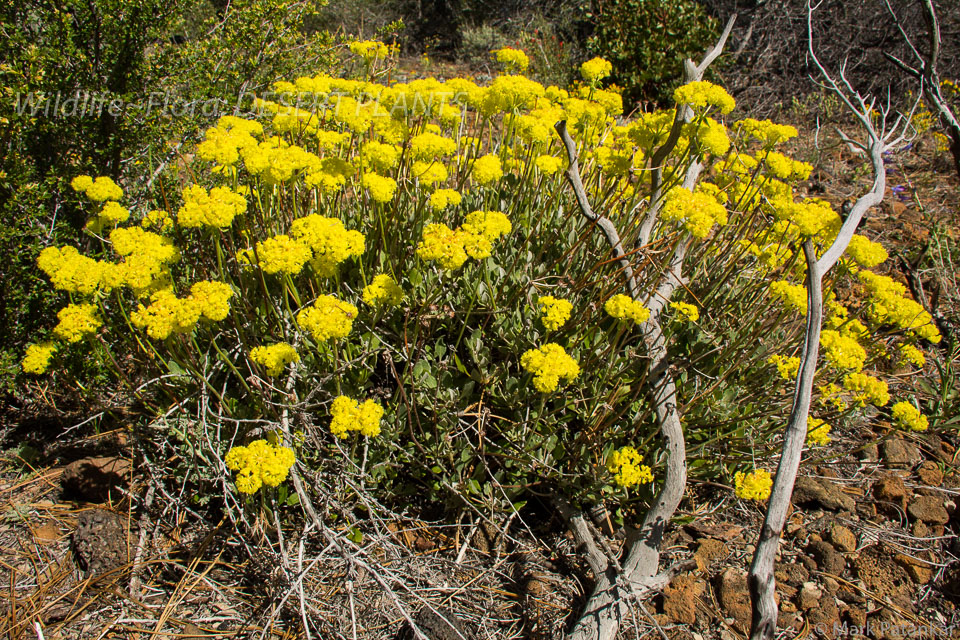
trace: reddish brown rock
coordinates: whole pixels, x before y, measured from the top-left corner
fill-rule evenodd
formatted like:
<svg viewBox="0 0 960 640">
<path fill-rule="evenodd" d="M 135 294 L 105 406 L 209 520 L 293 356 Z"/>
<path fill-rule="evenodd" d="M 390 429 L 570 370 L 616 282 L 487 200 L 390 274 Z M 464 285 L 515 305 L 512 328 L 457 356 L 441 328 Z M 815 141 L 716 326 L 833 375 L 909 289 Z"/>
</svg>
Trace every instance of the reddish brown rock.
<svg viewBox="0 0 960 640">
<path fill-rule="evenodd" d="M 949 515 L 942 501 L 939 497 L 923 495 L 925 496 L 915 496 L 910 502 L 907 511 L 911 517 L 929 524 L 943 525 L 949 521 Z"/>
<path fill-rule="evenodd" d="M 836 549 L 842 552 L 851 552 L 855 550 L 857 545 L 857 539 L 855 534 L 849 528 L 842 525 L 834 524 L 830 530 L 830 540 Z"/>
<path fill-rule="evenodd" d="M 932 579 L 934 572 L 934 566 L 922 559 L 902 554 L 896 554 L 895 559 L 906 571 L 914 583 L 919 584 L 926 584 Z"/>
<path fill-rule="evenodd" d="M 918 448 L 913 444 L 896 438 L 884 441 L 881 448 L 883 461 L 890 467 L 899 468 L 912 467 L 921 462 L 922 458 Z"/>
<path fill-rule="evenodd" d="M 816 541 L 808 545 L 806 550 L 815 561 L 819 570 L 829 574 L 838 575 L 843 575 L 845 570 L 846 562 L 844 556 L 838 552 L 831 544 L 823 541 Z"/>
<path fill-rule="evenodd" d="M 783 583 L 795 586 L 801 585 L 809 580 L 809 571 L 801 564 L 795 562 L 790 564 L 782 564 L 777 567 L 775 573 L 775 578 L 778 583 Z"/>
<path fill-rule="evenodd" d="M 676 577 L 663 591 L 663 611 L 674 623 L 691 624 L 696 623 L 696 608 L 697 598 L 703 593 L 704 585 L 697 581 L 691 574 L 684 574 Z"/>
<path fill-rule="evenodd" d="M 717 598 L 724 613 L 728 617 L 734 618 L 736 627 L 743 633 L 749 633 L 751 620 L 751 609 L 750 598 L 748 590 L 746 573 L 736 568 L 730 567 L 723 572 L 718 578 L 716 586 Z"/>
<path fill-rule="evenodd" d="M 817 606 L 823 594 L 821 590 L 812 582 L 806 582 L 803 586 L 799 593 L 798 602 L 800 609 L 807 610 Z"/>
<path fill-rule="evenodd" d="M 841 629 L 839 622 L 839 610 L 833 597 L 825 596 L 819 599 L 818 606 L 812 608 L 807 611 L 807 621 L 814 630 L 823 637 L 831 638 L 836 638 L 838 633 Z"/>
<path fill-rule="evenodd" d="M 856 506 L 854 500 L 849 496 L 842 492 L 838 485 L 828 480 L 808 477 L 801 477 L 797 479 L 792 500 L 795 505 L 819 506 L 828 510 L 853 512 Z"/>
<path fill-rule="evenodd" d="M 938 465 L 932 461 L 925 461 L 918 468 L 916 472 L 921 483 L 930 487 L 938 487 L 942 485 L 943 481 L 943 475 Z"/>
<path fill-rule="evenodd" d="M 65 467 L 60 478 L 60 484 L 65 498 L 90 503 L 104 503 L 111 499 L 118 500 L 124 495 L 118 489 L 128 487 L 131 467 L 130 461 L 119 457 L 91 457 L 75 461 Z"/>
</svg>

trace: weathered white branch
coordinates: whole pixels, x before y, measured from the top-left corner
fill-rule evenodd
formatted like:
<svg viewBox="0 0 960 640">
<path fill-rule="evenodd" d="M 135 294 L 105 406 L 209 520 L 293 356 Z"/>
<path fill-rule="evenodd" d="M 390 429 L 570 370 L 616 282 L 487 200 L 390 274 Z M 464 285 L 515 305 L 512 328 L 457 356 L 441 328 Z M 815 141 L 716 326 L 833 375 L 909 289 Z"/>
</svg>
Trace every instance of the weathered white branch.
<svg viewBox="0 0 960 640">
<path fill-rule="evenodd" d="M 753 605 L 751 640 L 769 640 L 775 636 L 778 613 L 775 597 L 774 567 L 779 542 L 789 506 L 807 434 L 807 423 L 817 365 L 822 316 L 822 276 L 813 241 L 808 238 L 803 246 L 807 267 L 807 319 L 805 343 L 791 414 L 786 429 L 782 454 L 772 490 L 765 518 L 748 577 L 748 584 Z"/>
<path fill-rule="evenodd" d="M 910 38 L 889 1 L 885 0 L 887 8 L 903 38 L 916 59 L 918 66 L 912 66 L 888 53 L 884 53 L 885 57 L 902 71 L 919 81 L 922 95 L 936 113 L 947 135 L 956 173 L 960 176 L 960 119 L 953 111 L 948 101 L 944 98 L 941 88 L 941 80 L 937 69 L 941 45 L 941 35 L 938 17 L 932 0 L 920 0 L 926 12 L 927 25 L 929 32 L 929 54 L 925 56 L 921 54 Z"/>
<path fill-rule="evenodd" d="M 579 169 L 576 145 L 566 128 L 566 120 L 561 120 L 554 125 L 566 149 L 569 165 L 565 173 L 567 179 L 573 190 L 580 209 L 584 216 L 600 228 L 619 263 L 624 274 L 631 297 L 635 299 L 640 295 L 630 259 L 627 257 L 615 225 L 607 218 L 594 212 L 589 202 L 581 178 Z"/>
<path fill-rule="evenodd" d="M 848 214 L 832 244 L 818 259 L 813 241 L 807 238 L 803 246 L 807 269 L 807 285 L 808 307 L 804 349 L 791 412 L 785 432 L 783 450 L 772 489 L 764 522 L 748 576 L 752 605 L 751 640 L 771 640 L 775 636 L 778 611 L 775 596 L 774 568 L 777 549 L 789 506 L 806 438 L 808 418 L 817 363 L 822 320 L 822 280 L 834 266 L 846 249 L 866 211 L 882 201 L 885 188 L 885 175 L 883 153 L 899 144 L 907 133 L 896 136 L 896 127 L 888 134 L 876 131 L 871 118 L 875 100 L 867 100 L 853 89 L 841 72 L 841 83 L 834 80 L 817 58 L 813 47 L 812 8 L 808 0 L 809 54 L 831 89 L 837 94 L 862 124 L 868 135 L 868 143 L 858 145 L 867 150 L 874 173 L 874 181 L 871 189 L 857 200 Z M 886 121 L 887 108 L 883 108 L 881 123 Z"/>
<path fill-rule="evenodd" d="M 571 640 L 605 640 L 614 638 L 629 608 L 628 597 L 636 597 L 668 583 L 673 571 L 658 573 L 661 547 L 665 530 L 683 497 L 687 474 L 685 441 L 677 405 L 676 385 L 670 370 L 666 339 L 659 321 L 660 312 L 678 286 L 683 284 L 682 269 L 689 240 L 679 242 L 655 293 L 647 303 L 652 314 L 644 326 L 644 342 L 650 359 L 647 395 L 654 409 L 666 451 L 666 469 L 662 487 L 639 527 L 629 531 L 625 547 L 626 559 L 619 565 L 603 557 L 583 516 L 567 511 L 565 517 L 585 551 L 595 575 L 595 586 L 581 617 L 567 637 Z M 591 209 L 579 173 L 575 144 L 566 130 L 565 123 L 559 122 L 556 128 L 567 150 L 569 165 L 566 175 L 584 216 L 599 226 L 621 264 L 631 296 L 637 300 L 640 294 L 629 259 L 625 257 L 615 225 Z M 656 151 L 652 160 L 654 182 L 649 210 L 641 226 L 640 245 L 647 244 L 662 198 L 662 165 L 679 138 L 681 128 L 693 113 L 680 104 L 668 141 Z M 707 52 L 699 65 L 686 61 L 686 82 L 701 79 L 708 65 L 720 54 L 736 19 L 735 14 L 729 20 L 717 44 Z M 693 157 L 684 177 L 692 188 L 702 169 L 698 159 Z"/>
<path fill-rule="evenodd" d="M 648 209 L 641 223 L 638 234 L 638 246 L 642 247 L 648 244 L 654 227 L 658 218 L 664 195 L 663 186 L 663 173 L 664 163 L 679 141 L 683 125 L 691 121 L 694 114 L 690 108 L 685 105 L 677 105 L 676 116 L 667 139 L 652 155 L 650 160 L 651 182 L 651 195 Z M 707 68 L 721 54 L 738 16 L 734 13 L 730 17 L 716 44 L 707 51 L 699 64 L 695 64 L 689 59 L 684 60 L 684 82 L 688 83 L 702 80 Z M 702 168 L 697 159 L 693 159 L 685 174 L 684 185 L 691 184 L 686 188 L 692 188 Z"/>
</svg>

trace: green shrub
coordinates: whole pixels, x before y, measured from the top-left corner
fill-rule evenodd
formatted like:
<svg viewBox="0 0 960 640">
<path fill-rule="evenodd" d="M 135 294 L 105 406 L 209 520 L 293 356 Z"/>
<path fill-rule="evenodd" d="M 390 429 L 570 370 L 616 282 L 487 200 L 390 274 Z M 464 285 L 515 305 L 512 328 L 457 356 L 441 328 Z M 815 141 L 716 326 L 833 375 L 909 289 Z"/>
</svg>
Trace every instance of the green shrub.
<svg viewBox="0 0 960 640">
<path fill-rule="evenodd" d="M 586 45 L 589 51 L 610 61 L 614 68 L 613 81 L 624 87 L 624 98 L 630 105 L 642 101 L 652 101 L 665 105 L 682 74 L 682 63 L 685 58 L 699 59 L 705 49 L 715 42 L 719 32 L 717 23 L 695 0 L 595 0 L 590 4 L 587 19 L 593 22 L 594 30 Z"/>
<path fill-rule="evenodd" d="M 681 104 L 618 125 L 619 96 L 595 87 L 605 71 L 601 60 L 587 66 L 593 84 L 570 93 L 515 75 L 499 75 L 488 88 L 460 78 L 380 85 L 371 81 L 390 49 L 357 44 L 367 76 L 354 80 L 320 75 L 275 85 L 281 95 L 255 103 L 263 119 L 223 117 L 196 150 L 161 204 L 133 203 L 132 212 L 99 200 L 123 199 L 108 181 L 79 177 L 72 184 L 90 200 L 88 227 L 102 236 L 88 258 L 67 249 L 47 248 L 38 265 L 72 299 L 53 331 L 57 341 L 30 347 L 23 367 L 39 374 L 76 352 L 99 352 L 135 394 L 131 371 L 153 372 L 158 392 L 185 412 L 202 416 L 181 438 L 196 445 L 202 472 L 189 479 L 200 496 L 221 490 L 230 471 L 241 494 L 283 484 L 294 449 L 302 474 L 333 468 L 358 473 L 379 499 L 463 502 L 488 511 L 515 507 L 534 495 L 561 495 L 585 504 L 612 499 L 629 519 L 642 509 L 664 458 L 654 397 L 664 372 L 649 369 L 652 336 L 660 335 L 669 350 L 669 374 L 678 384 L 676 403 L 690 447 L 692 475 L 726 481 L 762 459 L 790 404 L 805 297 L 798 241 L 811 236 L 822 249 L 835 235 L 841 218 L 824 201 L 795 199 L 792 187 L 812 169 L 773 150 L 797 130 L 748 119 L 727 127 L 719 119 L 734 103 L 719 86 L 692 82 L 673 94 Z M 880 246 L 860 237 L 831 287 L 858 288 L 863 305 L 828 304 L 815 418 L 837 425 L 868 404 L 885 407 L 891 398 L 882 374 L 923 341 L 940 339 L 931 319 L 894 281 L 869 271 L 886 257 Z M 624 274 L 591 222 L 579 213 L 560 170 L 567 162 L 552 125 L 563 118 L 577 141 L 588 200 L 619 228 L 638 295 L 625 296 Z M 682 184 L 694 159 L 707 166 L 688 190 Z M 683 287 L 670 285 L 675 256 L 682 256 Z M 523 60 L 518 52 L 503 52 L 503 60 Z"/>
</svg>

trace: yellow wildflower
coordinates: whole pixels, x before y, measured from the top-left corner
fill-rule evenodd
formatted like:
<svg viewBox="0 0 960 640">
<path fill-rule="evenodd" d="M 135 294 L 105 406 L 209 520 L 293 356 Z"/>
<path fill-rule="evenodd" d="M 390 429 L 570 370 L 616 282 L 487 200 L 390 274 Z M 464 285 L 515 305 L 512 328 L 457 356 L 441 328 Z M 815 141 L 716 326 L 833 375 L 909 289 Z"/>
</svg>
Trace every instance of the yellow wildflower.
<svg viewBox="0 0 960 640">
<path fill-rule="evenodd" d="M 763 501 L 769 498 L 772 489 L 773 481 L 770 473 L 763 469 L 756 469 L 750 473 L 738 472 L 735 475 L 735 493 L 738 498 L 751 500 Z"/>
<path fill-rule="evenodd" d="M 768 358 L 767 363 L 775 365 L 781 378 L 788 380 L 795 379 L 799 371 L 800 363 L 800 357 L 786 357 L 778 354 L 774 354 Z"/>
<path fill-rule="evenodd" d="M 831 440 L 829 434 L 832 429 L 831 425 L 822 420 L 808 416 L 807 421 L 807 435 L 806 442 L 807 446 L 826 446 Z"/>
<path fill-rule="evenodd" d="M 891 409 L 892 416 L 897 425 L 903 428 L 907 428 L 913 431 L 924 431 L 928 429 L 929 423 L 928 418 L 921 413 L 913 404 L 905 401 L 901 401 L 893 405 Z"/>
<path fill-rule="evenodd" d="M 384 412 L 383 406 L 374 401 L 368 399 L 361 403 L 351 398 L 342 395 L 333 400 L 330 411 L 332 418 L 330 429 L 333 434 L 339 438 L 345 438 L 348 431 L 357 431 L 368 437 L 375 437 L 381 433 L 381 422 Z"/>
<path fill-rule="evenodd" d="M 521 366 L 527 371 L 534 374 L 533 384 L 538 391 L 546 393 L 556 390 L 561 378 L 569 382 L 578 377 L 580 370 L 579 366 L 575 360 L 567 354 L 561 346 L 555 343 L 549 343 L 539 348 L 526 351 L 521 357 Z"/>
<path fill-rule="evenodd" d="M 500 159 L 497 156 L 488 154 L 475 160 L 471 174 L 474 181 L 481 185 L 488 185 L 500 179 L 503 175 Z"/>
<path fill-rule="evenodd" d="M 298 314 L 297 320 L 300 325 L 311 333 L 315 340 L 322 342 L 332 339 L 342 339 L 350 333 L 354 320 L 358 314 L 358 310 L 356 306 L 330 295 L 320 295 L 311 307 L 306 308 Z"/>
<path fill-rule="evenodd" d="M 57 345 L 52 342 L 47 342 L 40 344 L 32 344 L 27 347 L 21 366 L 24 372 L 37 375 L 45 373 L 49 365 L 50 361 L 58 349 Z"/>
<path fill-rule="evenodd" d="M 642 464 L 643 456 L 633 447 L 625 446 L 613 452 L 608 460 L 607 467 L 608 471 L 614 475 L 614 479 L 619 486 L 626 487 L 635 486 L 652 482 L 654 478 L 650 467 Z"/>
<path fill-rule="evenodd" d="M 611 74 L 613 69 L 610 62 L 599 57 L 596 57 L 583 63 L 580 68 L 580 73 L 583 79 L 589 83 L 593 84 L 605 78 Z"/>
<path fill-rule="evenodd" d="M 299 362 L 300 357 L 295 348 L 286 342 L 282 342 L 268 346 L 258 346 L 252 349 L 250 353 L 251 359 L 256 363 L 262 366 L 266 371 L 267 375 L 274 376 L 279 375 L 285 366 L 292 362 Z"/>
<path fill-rule="evenodd" d="M 537 303 L 541 311 L 541 321 L 546 329 L 552 331 L 556 330 L 563 326 L 570 317 L 572 309 L 572 305 L 569 301 L 551 296 L 540 296 Z"/>
<path fill-rule="evenodd" d="M 386 274 L 380 274 L 375 276 L 371 284 L 365 287 L 362 292 L 362 298 L 365 303 L 372 306 L 386 305 L 390 306 L 399 305 L 404 296 L 403 291 L 392 277 Z"/>
<path fill-rule="evenodd" d="M 681 315 L 691 322 L 697 322 L 699 319 L 699 311 L 698 307 L 692 304 L 680 302 L 671 302 L 669 306 Z"/>
<path fill-rule="evenodd" d="M 58 312 L 59 323 L 54 329 L 54 334 L 59 338 L 69 343 L 75 343 L 88 336 L 93 335 L 103 323 L 97 315 L 97 307 L 93 304 L 71 304 Z"/>
<path fill-rule="evenodd" d="M 262 439 L 251 442 L 249 445 L 232 447 L 225 457 L 226 468 L 237 473 L 235 483 L 238 491 L 247 494 L 253 494 L 262 486 L 276 487 L 287 478 L 290 469 L 296 461 L 293 450 L 284 446 L 275 445 Z"/>
<path fill-rule="evenodd" d="M 628 296 L 623 294 L 616 294 L 606 301 L 604 308 L 609 315 L 617 319 L 624 321 L 632 321 L 638 325 L 648 321 L 650 314 L 650 310 L 645 307 L 638 301 L 634 300 Z"/>
</svg>

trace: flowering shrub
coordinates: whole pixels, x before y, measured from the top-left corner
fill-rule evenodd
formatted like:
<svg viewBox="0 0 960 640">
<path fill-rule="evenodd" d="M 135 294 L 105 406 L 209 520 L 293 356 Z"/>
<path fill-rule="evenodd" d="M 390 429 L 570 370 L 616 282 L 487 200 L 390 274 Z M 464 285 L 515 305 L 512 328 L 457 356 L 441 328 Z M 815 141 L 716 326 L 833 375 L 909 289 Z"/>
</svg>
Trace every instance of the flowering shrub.
<svg viewBox="0 0 960 640">
<path fill-rule="evenodd" d="M 90 233 L 104 249 L 89 256 L 69 246 L 45 249 L 37 263 L 54 288 L 71 296 L 49 341 L 28 348 L 22 369 L 40 375 L 70 350 L 100 349 L 114 361 L 154 374 L 181 404 L 184 383 L 221 427 L 220 450 L 241 494 L 282 483 L 297 454 L 305 474 L 334 459 L 359 459 L 373 486 L 395 495 L 450 492 L 493 508 L 522 500 L 531 485 L 550 487 L 578 500 L 647 500 L 662 458 L 650 388 L 656 378 L 641 347 L 656 324 L 671 355 L 693 363 L 678 379 L 678 400 L 697 473 L 734 477 L 738 496 L 760 500 L 769 492 L 769 473 L 741 471 L 747 449 L 771 447 L 799 366 L 797 339 L 807 307 L 800 243 L 809 237 L 822 252 L 838 231 L 839 216 L 826 201 L 795 198 L 794 189 L 812 168 L 773 149 L 798 134 L 792 127 L 761 121 L 723 122 L 734 101 L 719 85 L 693 82 L 674 91 L 677 107 L 623 119 L 620 95 L 595 86 L 610 66 L 593 59 L 581 71 L 591 85 L 572 90 L 541 85 L 521 75 L 524 58 L 507 49 L 495 53 L 507 72 L 483 87 L 463 78 L 380 84 L 374 68 L 384 52 L 378 44 L 354 43 L 364 78 L 302 77 L 274 85 L 280 100 L 257 99 L 251 117 L 226 116 L 207 132 L 180 186 L 161 209 L 123 208 L 120 188 L 99 178 L 77 177 L 73 186 L 90 200 Z M 903 359 L 923 367 L 923 345 L 940 339 L 931 317 L 894 279 L 876 272 L 886 252 L 865 237 L 854 244 L 831 286 L 830 312 L 821 340 L 824 363 L 808 441 L 825 445 L 831 427 L 868 404 L 885 407 L 891 397 L 884 373 Z M 561 171 L 569 163 L 553 126 L 564 119 L 580 159 L 586 198 L 620 230 L 624 257 L 611 262 L 608 245 L 577 210 Z M 895 404 L 894 418 L 915 430 L 927 419 Z M 277 446 L 256 438 L 265 429 L 276 433 Z M 684 268 L 683 287 L 663 275 Z M 708 169 L 684 183 L 694 161 Z M 664 308 L 674 322 L 658 324 Z"/>
</svg>

